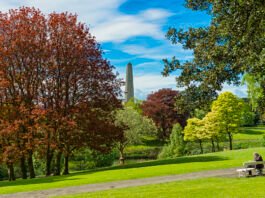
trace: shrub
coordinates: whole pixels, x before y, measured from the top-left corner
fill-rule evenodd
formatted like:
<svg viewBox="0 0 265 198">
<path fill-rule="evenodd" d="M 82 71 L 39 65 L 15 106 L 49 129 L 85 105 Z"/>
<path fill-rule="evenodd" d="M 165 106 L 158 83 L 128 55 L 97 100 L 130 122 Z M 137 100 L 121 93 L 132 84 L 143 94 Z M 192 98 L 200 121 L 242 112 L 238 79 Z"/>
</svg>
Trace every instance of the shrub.
<svg viewBox="0 0 265 198">
<path fill-rule="evenodd" d="M 182 156 L 185 152 L 185 144 L 183 139 L 182 128 L 179 124 L 175 124 L 173 127 L 172 132 L 170 136 L 170 139 L 168 144 L 163 147 L 161 152 L 158 157 L 159 158 L 169 158 L 173 157 Z"/>
<path fill-rule="evenodd" d="M 95 151 L 94 151 L 87 149 L 82 149 L 82 150 L 75 152 L 70 161 L 70 169 L 75 170 L 79 170 L 92 169 L 98 167 L 102 167 L 111 166 L 114 162 L 117 157 L 117 152 L 115 151 L 114 150 L 108 153 L 102 153 Z"/>
</svg>

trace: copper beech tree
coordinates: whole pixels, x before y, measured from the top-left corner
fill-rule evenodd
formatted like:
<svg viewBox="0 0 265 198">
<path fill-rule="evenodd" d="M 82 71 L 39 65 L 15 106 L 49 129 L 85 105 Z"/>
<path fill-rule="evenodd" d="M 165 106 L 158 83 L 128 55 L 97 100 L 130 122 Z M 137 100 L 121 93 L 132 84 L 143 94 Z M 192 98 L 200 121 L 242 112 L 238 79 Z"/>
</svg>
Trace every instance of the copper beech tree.
<svg viewBox="0 0 265 198">
<path fill-rule="evenodd" d="M 102 147 L 111 147 L 113 139 L 119 137 L 120 129 L 110 131 L 111 119 L 111 112 L 121 105 L 118 99 L 120 92 L 120 81 L 113 72 L 113 66 L 103 58 L 100 47 L 85 25 L 77 21 L 77 16 L 69 13 L 52 13 L 46 16 L 39 10 L 34 8 L 23 7 L 17 10 L 11 10 L 7 13 L 0 13 L 0 106 L 0 151 L 2 156 L 2 162 L 7 164 L 9 171 L 10 180 L 14 180 L 13 168 L 15 163 L 19 163 L 22 178 L 35 177 L 33 161 L 34 153 L 46 158 L 46 175 L 51 175 L 51 161 L 56 159 L 54 175 L 61 175 L 61 158 L 64 157 L 64 174 L 69 174 L 68 165 L 69 157 L 73 150 L 86 146 L 97 149 Z M 97 127 L 93 126 L 97 120 Z M 87 141 L 94 137 L 94 141 Z M 112 138 L 103 138 L 110 135 Z"/>
<path fill-rule="evenodd" d="M 178 112 L 175 106 L 176 100 L 176 98 L 179 94 L 179 92 L 175 90 L 169 89 L 161 89 L 159 90 L 149 95 L 148 94 L 147 100 L 142 103 L 143 114 L 153 120 L 160 131 L 159 135 L 158 133 L 160 139 L 164 140 L 170 136 L 171 131 L 174 124 L 179 123 L 183 126 L 185 125 L 186 118 L 187 117 L 182 114 Z"/>
</svg>

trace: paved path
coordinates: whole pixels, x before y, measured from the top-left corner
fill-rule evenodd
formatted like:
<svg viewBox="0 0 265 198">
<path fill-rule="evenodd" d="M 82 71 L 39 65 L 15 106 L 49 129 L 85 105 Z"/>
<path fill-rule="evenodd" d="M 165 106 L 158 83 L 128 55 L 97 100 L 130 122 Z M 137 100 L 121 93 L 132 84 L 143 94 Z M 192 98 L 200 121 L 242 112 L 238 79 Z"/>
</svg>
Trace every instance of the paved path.
<svg viewBox="0 0 265 198">
<path fill-rule="evenodd" d="M 140 179 L 128 180 L 119 181 L 104 183 L 91 184 L 61 188 L 57 188 L 45 190 L 28 192 L 19 193 L 3 195 L 0 195 L 1 198 L 40 198 L 56 196 L 63 195 L 67 195 L 80 193 L 91 192 L 106 190 L 117 188 L 122 188 L 129 187 L 146 185 L 151 184 L 156 184 L 177 181 L 195 179 L 211 177 L 236 177 L 236 168 L 229 168 L 231 169 L 214 170 L 197 172 L 191 173 L 174 175 L 164 176 L 153 177 Z"/>
</svg>

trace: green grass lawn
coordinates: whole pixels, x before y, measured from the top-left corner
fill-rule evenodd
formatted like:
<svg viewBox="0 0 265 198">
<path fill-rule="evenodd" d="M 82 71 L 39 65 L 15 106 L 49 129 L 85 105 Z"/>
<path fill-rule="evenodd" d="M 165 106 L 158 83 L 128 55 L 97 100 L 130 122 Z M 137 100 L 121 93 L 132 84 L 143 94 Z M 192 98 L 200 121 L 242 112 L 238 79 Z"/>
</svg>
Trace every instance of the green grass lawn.
<svg viewBox="0 0 265 198">
<path fill-rule="evenodd" d="M 265 135 L 265 126 L 264 126 L 260 125 L 262 126 L 248 127 L 242 127 L 239 132 L 240 133 L 235 134 L 234 137 L 235 140 L 259 140 L 263 139 L 263 135 Z"/>
<path fill-rule="evenodd" d="M 253 152 L 258 152 L 265 157 L 265 148 L 256 148 L 254 149 L 238 150 L 212 153 L 201 155 L 185 157 L 180 157 L 175 159 L 163 160 L 158 160 L 126 165 L 122 167 L 118 166 L 110 167 L 112 168 L 84 172 L 72 174 L 68 176 L 60 176 L 40 178 L 29 180 L 18 180 L 14 182 L 2 181 L 0 183 L 0 194 L 28 191 L 41 190 L 53 188 L 72 186 L 85 184 L 105 182 L 149 177 L 166 175 L 186 173 L 200 171 L 242 166 L 242 162 L 252 159 Z"/>
<path fill-rule="evenodd" d="M 89 193 L 77 195 L 67 196 L 62 196 L 65 198 L 69 198 L 73 197 L 78 198 L 83 198 L 87 197 L 92 198 L 102 198 L 100 197 L 109 198 L 132 198 L 136 197 L 139 198 L 143 197 L 150 198 L 148 197 L 157 198 L 198 198 L 244 198 L 248 197 L 263 198 L 265 197 L 265 189 L 264 187 L 265 177 L 257 177 L 253 178 L 209 178 L 205 179 L 189 180 L 178 182 L 167 183 L 135 187 L 103 191 L 94 193 Z"/>
</svg>

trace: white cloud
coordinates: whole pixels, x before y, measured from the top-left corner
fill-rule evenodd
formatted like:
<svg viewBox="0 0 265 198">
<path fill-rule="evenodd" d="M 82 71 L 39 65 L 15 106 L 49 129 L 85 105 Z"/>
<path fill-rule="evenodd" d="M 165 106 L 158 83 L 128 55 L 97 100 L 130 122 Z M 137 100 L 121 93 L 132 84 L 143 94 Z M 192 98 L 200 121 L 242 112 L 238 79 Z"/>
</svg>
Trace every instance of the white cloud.
<svg viewBox="0 0 265 198">
<path fill-rule="evenodd" d="M 135 97 L 141 99 L 146 99 L 147 95 L 160 89 L 165 88 L 177 89 L 176 86 L 175 76 L 163 77 L 162 75 L 158 74 L 151 74 L 143 75 L 135 74 L 134 77 L 134 83 Z M 125 78 L 125 74 L 123 73 L 122 72 L 121 76 L 124 80 Z M 124 92 L 124 88 L 123 86 L 123 90 Z"/>
<path fill-rule="evenodd" d="M 168 42 L 165 42 L 164 44 L 150 48 L 138 45 L 126 45 L 122 46 L 122 50 L 127 53 L 133 55 L 135 55 L 141 58 L 145 58 L 157 60 L 161 60 L 166 58 L 170 58 L 174 56 L 180 60 L 187 60 L 192 58 L 191 53 L 192 55 L 192 51 L 188 50 L 184 50 L 182 46 L 179 44 L 173 45 L 169 45 Z"/>
<path fill-rule="evenodd" d="M 247 97 L 247 86 L 245 85 L 241 86 L 238 86 L 228 85 L 226 82 L 223 86 L 223 87 L 222 91 L 218 92 L 221 93 L 227 91 L 231 92 L 235 94 L 239 97 Z"/>
<path fill-rule="evenodd" d="M 104 22 L 92 28 L 92 32 L 100 42 L 106 42 L 110 41 L 115 42 L 122 42 L 126 40 L 131 37 L 140 36 L 147 36 L 151 37 L 155 39 L 164 39 L 164 34 L 161 29 L 161 25 L 160 21 L 165 19 L 171 15 L 168 11 L 159 9 L 150 9 L 145 11 L 144 11 L 139 14 L 135 15 L 130 15 L 120 14 L 115 17 Z"/>
<path fill-rule="evenodd" d="M 98 42 L 121 42 L 136 36 L 148 36 L 157 39 L 163 38 L 164 34 L 161 29 L 161 22 L 173 14 L 164 9 L 151 9 L 145 10 L 135 15 L 130 15 L 119 12 L 118 9 L 126 0 L 56 0 L 32 0 L 22 1 L 16 0 L 6 1 L 0 0 L 0 9 L 3 11 L 25 5 L 26 6 L 33 6 L 41 9 L 45 13 L 49 13 L 54 11 L 59 12 L 67 11 L 77 13 L 81 21 L 89 25 L 92 33 L 96 37 Z"/>
</svg>

